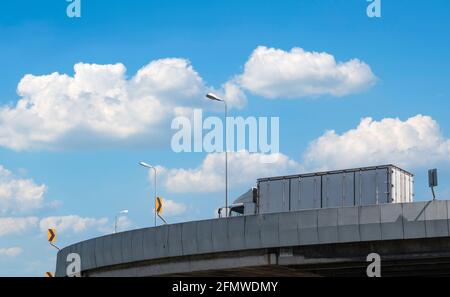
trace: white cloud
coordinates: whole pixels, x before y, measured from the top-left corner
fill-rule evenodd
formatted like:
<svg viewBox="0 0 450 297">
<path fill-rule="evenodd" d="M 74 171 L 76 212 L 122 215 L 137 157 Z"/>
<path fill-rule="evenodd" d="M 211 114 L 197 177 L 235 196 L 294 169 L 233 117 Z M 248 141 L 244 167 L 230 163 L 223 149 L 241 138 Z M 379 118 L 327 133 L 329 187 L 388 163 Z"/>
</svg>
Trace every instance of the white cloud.
<svg viewBox="0 0 450 297">
<path fill-rule="evenodd" d="M 38 221 L 38 217 L 24 217 L 20 218 L 6 217 L 0 217 L 0 236 L 13 235 L 21 234 L 22 233 L 37 226 Z"/>
<path fill-rule="evenodd" d="M 369 66 L 356 58 L 346 62 L 337 62 L 333 56 L 327 53 L 312 52 L 308 52 L 300 48 L 294 48 L 289 52 L 278 49 L 261 46 L 255 49 L 250 58 L 245 65 L 244 73 L 237 78 L 242 87 L 256 94 L 269 98 L 297 98 L 323 95 L 327 94 L 335 96 L 342 96 L 360 92 L 368 88 L 374 84 L 376 79 Z"/>
<path fill-rule="evenodd" d="M 203 107 L 214 110 L 216 106 L 206 102 L 204 95 L 211 90 L 227 100 L 229 107 L 242 108 L 248 103 L 243 89 L 270 98 L 284 97 L 291 98 L 329 94 L 336 96 L 341 96 L 362 91 L 374 84 L 376 79 L 368 65 L 356 59 L 345 62 L 337 62 L 333 56 L 327 53 L 307 52 L 300 48 L 293 48 L 290 52 L 261 46 L 256 48 L 245 65 L 244 73 L 223 84 L 219 90 L 207 86 L 188 60 L 177 58 L 171 58 L 156 60 L 143 67 L 133 76 L 128 78 L 124 64 L 103 65 L 79 63 L 74 66 L 74 75 L 55 73 L 38 76 L 30 74 L 24 76 L 18 85 L 17 90 L 20 98 L 16 104 L 0 106 L 0 145 L 14 150 L 53 149 L 100 146 L 114 146 L 159 145 L 171 136 L 170 122 L 176 115 L 191 113 L 193 108 Z"/>
<path fill-rule="evenodd" d="M 186 192 L 216 192 L 224 190 L 224 171 L 225 157 L 223 153 L 221 154 L 208 154 L 200 166 L 194 169 L 182 169 L 184 168 L 168 169 L 158 166 L 158 177 L 162 177 L 164 185 L 168 191 L 177 193 Z M 301 169 L 300 165 L 283 154 L 279 154 L 267 155 L 243 151 L 241 152 L 229 153 L 229 186 L 232 187 L 246 185 L 250 187 L 256 183 L 256 179 L 267 176 L 297 172 Z M 275 159 L 275 163 L 268 163 L 269 158 L 271 162 Z M 150 178 L 152 174 L 150 171 Z"/>
<path fill-rule="evenodd" d="M 172 200 L 165 200 L 164 202 L 163 215 L 166 216 L 175 216 L 180 215 L 186 212 L 187 208 L 185 204 L 176 202 Z"/>
<path fill-rule="evenodd" d="M 119 216 L 117 220 L 117 227 L 122 230 L 130 228 L 132 225 L 132 223 L 128 216 Z"/>
<path fill-rule="evenodd" d="M 370 118 L 363 118 L 358 127 L 338 135 L 335 131 L 328 131 L 323 135 L 312 142 L 304 157 L 307 168 L 340 169 L 355 166 L 377 165 L 391 163 L 408 168 L 423 166 L 429 166 L 443 161 L 450 162 L 450 139 L 444 137 L 437 122 L 428 116 L 418 115 L 403 121 L 397 118 L 386 118 L 376 122 Z"/>
<path fill-rule="evenodd" d="M 1 215 L 8 215 L 29 212 L 33 212 L 45 206 L 51 208 L 59 207 L 61 202 L 56 200 L 49 203 L 44 204 L 44 195 L 47 189 L 46 185 L 36 185 L 32 179 L 22 179 L 15 176 L 8 170 L 0 165 L 0 236 L 17 235 L 23 233 L 39 226 L 44 231 L 50 228 L 56 227 L 59 231 L 71 230 L 76 233 L 82 232 L 89 228 L 101 229 L 108 223 L 108 219 L 102 219 L 84 218 L 77 216 L 52 217 L 44 218 L 39 223 L 39 218 L 35 216 L 23 217 L 2 217 Z M 120 221 L 123 226 L 127 225 L 128 221 Z"/>
<path fill-rule="evenodd" d="M 11 248 L 0 248 L 0 256 L 15 257 L 16 257 L 22 253 L 23 252 L 22 248 L 18 247 L 13 247 Z"/>
<path fill-rule="evenodd" d="M 126 69 L 123 64 L 103 65 L 78 63 L 74 67 L 74 76 L 56 73 L 41 76 L 27 75 L 23 77 L 18 86 L 18 93 L 21 98 L 15 106 L 0 106 L 0 145 L 14 150 L 55 149 L 77 146 L 116 144 L 114 145 L 128 145 L 150 140 L 155 145 L 170 134 L 170 122 L 178 111 L 197 107 L 206 106 L 204 96 L 210 88 L 206 87 L 202 79 L 187 60 L 171 58 L 154 61 L 139 70 L 136 75 L 128 79 L 126 75 Z M 230 107 L 241 104 L 242 96 L 232 85 L 226 84 L 223 88 L 223 94 L 236 94 L 240 96 L 230 103 Z"/>
<path fill-rule="evenodd" d="M 8 170 L 0 165 L 0 236 L 16 235 L 21 234 L 33 228 L 40 226 L 41 230 L 46 230 L 49 228 L 57 227 L 59 231 L 71 230 L 76 233 L 84 231 L 88 228 L 94 228 L 99 231 L 108 223 L 108 219 L 102 219 L 84 218 L 77 216 L 53 217 L 44 218 L 39 223 L 39 218 L 35 216 L 23 217 L 2 217 L 1 215 L 11 215 L 33 212 L 43 207 L 56 208 L 62 203 L 57 200 L 44 204 L 44 195 L 47 190 L 46 185 L 36 185 L 32 179 L 22 179 L 15 176 Z M 128 221 L 120 221 L 123 226 L 127 225 Z"/>
<path fill-rule="evenodd" d="M 247 99 L 245 94 L 240 87 L 237 82 L 232 80 L 226 83 L 222 86 L 222 90 L 219 90 L 218 93 L 227 103 L 230 106 L 238 108 L 242 108 L 246 106 L 247 104 Z"/>
<path fill-rule="evenodd" d="M 97 231 L 102 231 L 108 223 L 108 219 L 104 218 L 100 219 L 89 218 L 85 218 L 75 215 L 71 215 L 67 216 L 60 216 L 48 217 L 41 220 L 39 224 L 42 232 L 44 232 L 48 229 L 52 228 L 56 228 L 58 232 L 70 231 L 75 233 L 79 233 L 87 230 L 88 229 L 93 229 Z"/>
<path fill-rule="evenodd" d="M 15 177 L 11 172 L 0 165 L 0 214 L 21 213 L 41 208 L 43 205 L 44 195 L 47 189 L 46 185 L 37 185 L 32 179 L 23 179 Z"/>
<path fill-rule="evenodd" d="M 106 219 L 105 223 L 101 222 L 97 227 L 94 227 L 95 230 L 101 233 L 106 234 L 110 234 L 115 232 L 113 231 L 122 232 L 133 229 L 135 226 L 134 224 L 127 215 L 122 215 L 117 217 L 117 228 L 115 231 L 115 222 L 109 223 Z"/>
</svg>

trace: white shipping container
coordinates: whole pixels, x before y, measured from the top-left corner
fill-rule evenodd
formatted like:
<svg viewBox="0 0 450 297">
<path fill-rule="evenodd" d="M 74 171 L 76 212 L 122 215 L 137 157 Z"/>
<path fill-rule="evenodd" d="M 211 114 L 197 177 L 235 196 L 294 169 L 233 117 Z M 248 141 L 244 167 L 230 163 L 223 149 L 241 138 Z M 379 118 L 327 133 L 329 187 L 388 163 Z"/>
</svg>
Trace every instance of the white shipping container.
<svg viewBox="0 0 450 297">
<path fill-rule="evenodd" d="M 283 212 L 310 209 L 380 204 L 387 203 L 401 203 L 413 201 L 413 174 L 393 165 L 380 166 L 314 173 L 258 179 L 258 196 L 256 209 L 257 213 L 264 213 Z"/>
</svg>

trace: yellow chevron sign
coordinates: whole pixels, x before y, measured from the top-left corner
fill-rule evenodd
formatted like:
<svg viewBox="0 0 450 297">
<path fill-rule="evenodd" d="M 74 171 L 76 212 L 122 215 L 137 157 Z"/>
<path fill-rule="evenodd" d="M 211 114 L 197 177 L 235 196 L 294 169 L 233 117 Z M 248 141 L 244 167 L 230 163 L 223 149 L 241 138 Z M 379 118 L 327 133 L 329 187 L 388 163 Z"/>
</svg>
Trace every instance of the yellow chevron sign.
<svg viewBox="0 0 450 297">
<path fill-rule="evenodd" d="M 164 202 L 163 198 L 157 197 L 155 203 L 155 205 L 156 211 L 158 215 L 162 215 L 163 211 L 163 206 Z"/>
<path fill-rule="evenodd" d="M 48 229 L 48 234 L 47 232 L 48 237 L 48 241 L 51 243 L 55 243 L 56 241 L 56 229 Z"/>
</svg>

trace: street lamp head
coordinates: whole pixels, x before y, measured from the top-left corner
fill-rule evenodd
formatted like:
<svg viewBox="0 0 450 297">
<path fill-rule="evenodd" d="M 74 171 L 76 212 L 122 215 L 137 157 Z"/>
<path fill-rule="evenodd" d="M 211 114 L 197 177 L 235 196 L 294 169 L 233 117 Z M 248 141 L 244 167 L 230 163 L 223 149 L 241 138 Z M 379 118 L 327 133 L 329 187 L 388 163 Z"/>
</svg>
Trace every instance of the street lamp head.
<svg viewBox="0 0 450 297">
<path fill-rule="evenodd" d="M 128 210 L 124 210 L 119 213 L 120 214 L 127 214 L 130 212 Z"/>
<path fill-rule="evenodd" d="M 216 95 L 212 93 L 208 93 L 206 96 L 208 99 L 216 101 L 225 101 Z"/>
<path fill-rule="evenodd" d="M 152 168 L 154 167 L 144 162 L 140 162 L 139 165 L 140 165 L 147 168 Z"/>
</svg>

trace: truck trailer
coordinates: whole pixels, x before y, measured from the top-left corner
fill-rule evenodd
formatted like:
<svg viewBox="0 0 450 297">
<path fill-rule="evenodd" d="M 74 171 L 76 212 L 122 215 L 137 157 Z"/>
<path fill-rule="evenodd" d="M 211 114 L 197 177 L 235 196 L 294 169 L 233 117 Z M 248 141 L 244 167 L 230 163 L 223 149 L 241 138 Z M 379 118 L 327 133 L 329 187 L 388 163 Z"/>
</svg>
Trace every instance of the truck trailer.
<svg viewBox="0 0 450 297">
<path fill-rule="evenodd" d="M 250 215 L 324 208 L 374 205 L 388 203 L 399 203 L 412 202 L 414 195 L 414 176 L 405 170 L 393 165 L 378 166 L 319 172 L 285 176 L 262 178 L 257 180 L 257 186 L 246 192 L 233 202 L 229 210 L 230 215 Z"/>
</svg>

